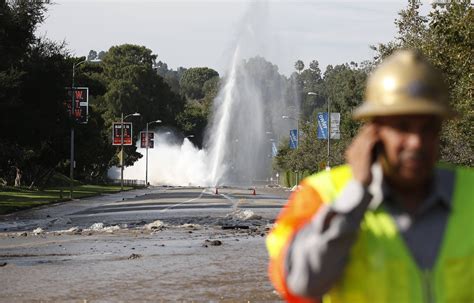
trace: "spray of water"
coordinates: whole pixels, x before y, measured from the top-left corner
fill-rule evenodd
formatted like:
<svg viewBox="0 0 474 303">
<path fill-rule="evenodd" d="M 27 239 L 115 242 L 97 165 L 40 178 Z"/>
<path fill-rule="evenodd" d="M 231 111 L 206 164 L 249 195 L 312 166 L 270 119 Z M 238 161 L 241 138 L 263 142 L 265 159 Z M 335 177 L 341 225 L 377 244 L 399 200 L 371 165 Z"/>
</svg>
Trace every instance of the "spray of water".
<svg viewBox="0 0 474 303">
<path fill-rule="evenodd" d="M 212 119 L 207 128 L 203 150 L 199 150 L 186 139 L 180 144 L 172 143 L 167 136 L 156 132 L 155 149 L 149 149 L 148 178 L 151 184 L 216 186 L 223 185 L 251 185 L 257 181 L 266 180 L 272 175 L 271 158 L 272 142 L 276 142 L 287 133 L 290 126 L 288 120 L 282 120 L 282 115 L 288 115 L 287 108 L 295 105 L 296 99 L 291 97 L 291 88 L 287 86 L 288 80 L 277 72 L 279 68 L 259 56 L 265 54 L 268 46 L 275 48 L 269 41 L 271 36 L 265 22 L 268 9 L 266 4 L 256 2 L 251 5 L 243 21 L 243 25 L 234 46 L 227 75 L 224 76 L 224 82 L 214 102 Z M 131 167 L 126 167 L 123 178 L 143 180 L 145 175 L 145 156 Z M 109 175 L 113 178 L 119 176 L 117 168 L 109 170 Z M 139 148 L 138 151 L 145 155 L 145 150 Z"/>
<path fill-rule="evenodd" d="M 224 162 L 226 150 L 228 144 L 227 136 L 228 136 L 234 101 L 238 98 L 235 95 L 235 89 L 237 65 L 239 57 L 239 49 L 237 46 L 233 57 L 230 75 L 224 87 L 216 99 L 215 108 L 216 108 L 215 115 L 217 123 L 211 129 L 211 134 L 214 134 L 214 137 L 210 137 L 210 155 L 209 159 L 210 169 L 210 180 L 212 185 L 218 185 L 227 167 L 226 163 Z M 216 102 L 223 99 L 222 104 Z"/>
<path fill-rule="evenodd" d="M 208 158 L 206 150 L 200 150 L 196 147 L 185 137 L 181 144 L 176 144 L 177 138 L 170 131 L 164 132 L 153 130 L 149 130 L 155 132 L 155 147 L 152 149 L 148 149 L 148 180 L 151 185 L 169 185 L 186 186 L 190 185 L 199 186 L 204 186 L 210 183 L 207 165 Z M 137 151 L 143 155 L 134 165 L 124 169 L 124 179 L 145 180 L 146 168 L 146 149 L 137 147 Z M 110 178 L 116 179 L 120 179 L 120 169 L 115 167 L 108 172 Z"/>
</svg>

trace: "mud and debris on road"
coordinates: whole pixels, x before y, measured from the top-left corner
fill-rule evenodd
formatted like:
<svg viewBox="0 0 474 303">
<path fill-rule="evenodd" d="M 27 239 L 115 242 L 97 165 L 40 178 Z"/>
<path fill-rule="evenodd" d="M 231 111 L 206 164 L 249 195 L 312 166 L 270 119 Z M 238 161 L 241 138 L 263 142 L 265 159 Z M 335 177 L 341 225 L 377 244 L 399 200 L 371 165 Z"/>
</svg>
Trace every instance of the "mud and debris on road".
<svg viewBox="0 0 474 303">
<path fill-rule="evenodd" d="M 167 225 L 166 229 L 148 230 L 141 227 L 121 228 L 108 233 L 106 225 L 104 229 L 76 229 L 45 232 L 40 235 L 32 235 L 26 238 L 18 235 L 6 233 L 1 235 L 0 264 L 5 263 L 5 267 L 0 267 L 0 277 L 5 278 L 8 274 L 8 282 L 0 302 L 17 302 L 33 300 L 62 301 L 75 300 L 106 301 L 142 301 L 164 299 L 171 301 L 220 301 L 235 302 L 245 298 L 246 302 L 279 301 L 266 277 L 266 253 L 262 236 L 255 230 L 223 230 L 218 226 L 203 226 L 189 223 L 180 225 Z M 114 293 L 110 293 L 108 289 L 114 289 Z"/>
<path fill-rule="evenodd" d="M 59 216 L 54 209 L 47 210 L 50 217 L 42 216 L 41 221 L 29 214 L 27 219 L 15 224 L 7 222 L 11 228 L 0 234 L 0 266 L 0 280 L 5 281 L 0 302 L 51 301 L 154 301 L 161 300 L 170 301 L 243 302 L 280 302 L 267 277 L 267 255 L 264 242 L 278 212 L 278 207 L 268 208 L 260 201 L 244 201 L 240 199 L 202 199 L 199 209 L 194 203 L 188 210 L 182 201 L 176 200 L 178 191 L 174 190 L 173 199 L 161 201 L 158 194 L 148 195 L 149 200 L 136 197 L 123 201 L 95 205 L 98 210 L 78 207 L 79 211 Z M 137 212 L 137 207 L 147 207 L 147 212 Z M 159 205 L 155 211 L 148 210 L 154 205 Z M 181 207 L 169 207 L 170 202 Z M 167 203 L 166 209 L 159 203 Z M 184 196 L 189 193 L 183 190 Z"/>
</svg>

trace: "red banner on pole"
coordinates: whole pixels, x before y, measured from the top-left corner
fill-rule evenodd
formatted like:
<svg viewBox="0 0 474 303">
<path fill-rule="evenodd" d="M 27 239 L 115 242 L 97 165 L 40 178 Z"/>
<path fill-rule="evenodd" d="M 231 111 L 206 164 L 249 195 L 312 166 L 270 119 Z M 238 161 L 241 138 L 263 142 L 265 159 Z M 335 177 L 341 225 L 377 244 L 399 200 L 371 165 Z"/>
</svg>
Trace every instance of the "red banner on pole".
<svg viewBox="0 0 474 303">
<path fill-rule="evenodd" d="M 121 129 L 122 123 L 120 122 L 114 122 L 113 124 L 112 145 L 121 145 L 121 140 L 122 136 Z M 130 122 L 124 122 L 123 124 L 124 128 L 123 137 L 123 145 L 132 145 L 132 123 Z"/>
<path fill-rule="evenodd" d="M 141 131 L 140 134 L 140 147 L 142 148 L 146 148 L 146 131 Z M 150 132 L 149 130 L 148 135 L 148 148 L 154 148 L 154 132 Z"/>
<path fill-rule="evenodd" d="M 88 123 L 88 87 L 80 87 L 70 88 L 66 88 L 67 92 L 67 100 L 65 101 L 65 105 L 69 114 L 69 116 L 73 118 L 76 122 L 84 124 Z"/>
</svg>

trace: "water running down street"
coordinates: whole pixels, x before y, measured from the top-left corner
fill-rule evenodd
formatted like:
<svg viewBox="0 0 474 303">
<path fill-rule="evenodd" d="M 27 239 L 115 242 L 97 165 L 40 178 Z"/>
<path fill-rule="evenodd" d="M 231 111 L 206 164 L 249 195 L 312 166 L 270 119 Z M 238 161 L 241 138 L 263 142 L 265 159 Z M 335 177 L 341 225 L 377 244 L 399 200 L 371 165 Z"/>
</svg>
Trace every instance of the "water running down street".
<svg viewBox="0 0 474 303">
<path fill-rule="evenodd" d="M 81 200 L 4 216 L 0 220 L 0 279 L 4 286 L 0 302 L 51 301 L 111 302 L 126 301 L 271 302 L 280 301 L 267 277 L 267 255 L 264 244 L 265 237 L 281 207 L 285 203 L 289 193 L 281 189 L 258 189 L 255 196 L 250 189 L 224 188 L 215 193 L 215 189 L 193 188 L 157 188 Z"/>
</svg>

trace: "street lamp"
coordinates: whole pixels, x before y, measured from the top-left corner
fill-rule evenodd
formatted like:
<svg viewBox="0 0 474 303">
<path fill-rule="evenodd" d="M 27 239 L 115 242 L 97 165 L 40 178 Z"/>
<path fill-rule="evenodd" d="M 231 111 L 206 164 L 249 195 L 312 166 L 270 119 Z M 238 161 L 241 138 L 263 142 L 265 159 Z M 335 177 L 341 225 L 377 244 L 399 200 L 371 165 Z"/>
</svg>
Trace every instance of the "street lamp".
<svg viewBox="0 0 474 303">
<path fill-rule="evenodd" d="M 272 159 L 271 161 L 272 163 L 273 161 L 273 157 L 277 156 L 278 152 L 278 147 L 277 147 L 279 140 L 279 138 L 278 133 L 276 137 L 278 139 L 273 138 L 274 134 L 270 131 L 266 131 L 265 134 L 270 137 L 268 140 L 270 142 L 271 148 L 271 154 L 269 158 Z M 271 173 L 270 181 L 273 186 L 273 180 L 274 168 L 271 162 Z M 275 146 L 275 150 L 274 148 Z"/>
<path fill-rule="evenodd" d="M 328 97 L 327 107 L 328 125 L 327 144 L 327 159 L 326 170 L 330 170 L 330 140 L 331 132 L 330 125 L 331 127 L 330 109 L 330 98 Z M 317 95 L 317 94 L 313 92 L 309 92 L 306 94 L 311 95 Z"/>
<path fill-rule="evenodd" d="M 140 113 L 136 112 L 135 113 L 126 115 L 125 118 L 123 112 L 121 115 L 121 155 L 120 159 L 121 173 L 121 191 L 123 191 L 123 180 L 124 162 L 123 142 L 124 140 L 124 120 L 132 116 L 140 116 Z"/>
<path fill-rule="evenodd" d="M 283 119 L 293 120 L 297 122 L 297 138 L 296 147 L 298 150 L 299 144 L 299 118 L 297 119 L 293 117 L 285 115 L 283 115 L 282 118 Z M 296 173 L 296 185 L 298 185 L 299 174 L 297 170 Z"/>
<path fill-rule="evenodd" d="M 73 188 L 74 166 L 74 124 L 73 122 L 71 126 L 70 151 L 70 199 L 74 198 L 73 197 Z M 73 63 L 72 70 L 72 84 L 71 89 L 72 95 L 71 112 L 71 116 L 73 116 L 73 113 L 75 105 L 75 71 L 76 67 L 83 63 L 88 62 L 90 62 L 97 63 L 102 61 L 100 59 L 94 60 L 89 60 L 85 59 L 77 63 Z"/>
<path fill-rule="evenodd" d="M 149 129 L 149 124 L 157 123 L 161 123 L 163 121 L 159 120 L 154 120 L 156 121 L 147 122 L 146 125 L 146 162 L 146 173 L 145 182 L 145 186 L 148 186 L 148 157 L 149 139 L 149 133 L 148 135 Z"/>
</svg>

